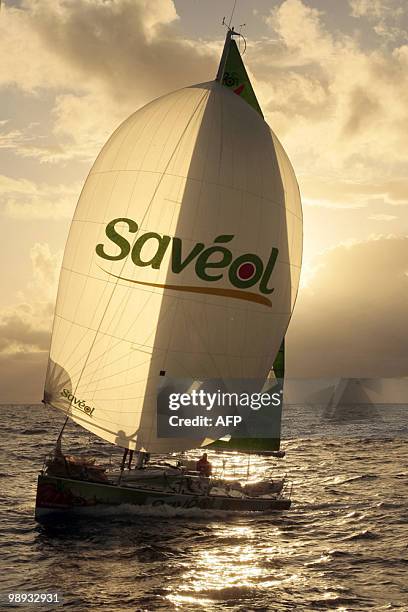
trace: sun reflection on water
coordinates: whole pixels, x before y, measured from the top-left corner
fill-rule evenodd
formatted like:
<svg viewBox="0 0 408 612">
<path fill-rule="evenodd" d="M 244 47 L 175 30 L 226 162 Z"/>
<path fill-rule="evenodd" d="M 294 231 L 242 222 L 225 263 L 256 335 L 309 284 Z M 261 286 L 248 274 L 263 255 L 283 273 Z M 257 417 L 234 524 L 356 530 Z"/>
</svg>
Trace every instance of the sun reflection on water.
<svg viewBox="0 0 408 612">
<path fill-rule="evenodd" d="M 226 525 L 218 524 L 212 527 L 216 535 L 215 540 L 218 544 L 218 548 L 196 550 L 190 564 L 190 568 L 181 575 L 179 581 L 167 598 L 173 605 L 178 606 L 193 604 L 200 606 L 207 606 L 210 602 L 249 593 L 254 589 L 265 588 L 291 582 L 299 582 L 302 578 L 296 574 L 289 575 L 283 570 L 273 569 L 274 577 L 271 581 L 271 570 L 265 563 L 265 556 L 270 557 L 281 552 L 283 548 L 267 546 L 261 555 L 256 540 L 258 536 L 256 529 L 250 525 Z"/>
</svg>

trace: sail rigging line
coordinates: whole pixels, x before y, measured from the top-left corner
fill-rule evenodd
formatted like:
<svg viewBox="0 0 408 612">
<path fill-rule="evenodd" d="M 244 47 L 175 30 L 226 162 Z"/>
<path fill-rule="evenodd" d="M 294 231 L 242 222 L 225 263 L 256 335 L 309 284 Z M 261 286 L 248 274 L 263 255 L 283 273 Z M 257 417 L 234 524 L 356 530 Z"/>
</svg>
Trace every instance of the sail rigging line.
<svg viewBox="0 0 408 612">
<path fill-rule="evenodd" d="M 235 10 L 237 2 L 237 0 L 234 0 L 234 3 L 230 18 L 228 25 L 228 28 L 230 28 L 233 17 Z"/>
<path fill-rule="evenodd" d="M 174 156 L 180 145 L 195 115 L 202 105 L 205 99 L 208 99 L 209 95 L 208 91 L 204 91 L 201 97 L 197 103 L 171 154 L 162 173 L 161 172 L 160 178 L 141 220 L 139 227 L 142 227 L 145 219 L 166 173 L 166 171 L 172 161 Z M 118 284 L 118 280 L 117 278 L 101 318 L 90 348 L 81 371 L 73 394 L 76 395 L 77 390 L 97 337 L 101 326 L 109 307 Z M 57 439 L 57 448 L 61 446 L 61 439 L 68 420 L 68 413 Z M 139 231 L 137 231 L 133 241 L 132 248 L 138 238 Z M 128 260 L 125 257 L 121 270 L 121 274 Z"/>
<path fill-rule="evenodd" d="M 96 423 L 93 423 L 93 427 L 110 434 L 118 436 L 117 435 L 117 431 L 113 431 Z M 88 425 L 91 421 L 87 420 L 80 415 L 75 415 L 75 421 L 80 421 Z M 127 440 L 132 442 L 136 442 L 136 439 L 134 439 L 134 433 L 133 435 L 127 436 L 126 437 Z M 56 408 L 52 403 L 48 404 L 54 408 Z M 60 441 L 60 435 L 57 440 L 57 442 L 56 446 L 57 448 L 58 440 Z M 61 445 L 60 443 L 60 447 L 61 449 Z"/>
<path fill-rule="evenodd" d="M 240 53 L 241 57 L 242 56 L 246 53 L 247 45 L 246 39 L 241 32 L 241 29 L 239 32 L 235 32 L 233 33 L 239 37 L 238 49 Z M 242 39 L 244 43 L 244 48 L 241 54 L 240 44 L 241 40 Z M 242 24 L 241 23 L 240 28 L 246 25 L 247 24 Z"/>
</svg>

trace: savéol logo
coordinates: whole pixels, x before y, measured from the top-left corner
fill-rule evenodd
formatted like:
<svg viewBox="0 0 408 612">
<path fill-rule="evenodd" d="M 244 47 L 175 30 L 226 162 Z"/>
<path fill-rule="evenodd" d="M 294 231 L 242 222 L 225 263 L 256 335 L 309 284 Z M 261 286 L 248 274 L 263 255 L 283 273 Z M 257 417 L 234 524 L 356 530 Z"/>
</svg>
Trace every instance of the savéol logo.
<svg viewBox="0 0 408 612">
<path fill-rule="evenodd" d="M 61 392 L 62 396 L 68 399 L 72 407 L 76 408 L 84 412 L 91 417 L 94 411 L 94 407 L 87 406 L 85 401 L 75 397 L 75 395 L 71 393 L 69 389 L 64 388 Z"/>
<path fill-rule="evenodd" d="M 258 255 L 251 253 L 245 253 L 233 259 L 232 252 L 224 245 L 234 240 L 234 235 L 219 235 L 214 240 L 214 245 L 208 246 L 198 241 L 188 253 L 183 246 L 182 239 L 149 231 L 139 236 L 133 245 L 118 231 L 117 225 L 126 224 L 130 233 L 136 233 L 140 227 L 134 220 L 127 218 L 117 218 L 108 223 L 105 230 L 106 235 L 121 251 L 115 255 L 101 243 L 96 246 L 96 252 L 99 257 L 112 261 L 124 260 L 131 252 L 131 258 L 135 266 L 159 269 L 171 242 L 171 271 L 175 274 L 180 274 L 187 266 L 194 265 L 196 274 L 198 278 L 209 283 L 219 281 L 227 275 L 232 288 L 208 286 L 192 286 L 169 284 L 161 284 L 138 281 L 120 276 L 104 271 L 119 279 L 142 285 L 189 292 L 218 295 L 256 302 L 269 306 L 273 305 L 267 296 L 275 290 L 268 285 L 277 259 L 278 249 L 273 247 L 266 265 Z M 149 248 L 149 259 L 142 256 L 143 247 L 150 242 Z M 258 284 L 258 293 L 245 291 Z"/>
</svg>

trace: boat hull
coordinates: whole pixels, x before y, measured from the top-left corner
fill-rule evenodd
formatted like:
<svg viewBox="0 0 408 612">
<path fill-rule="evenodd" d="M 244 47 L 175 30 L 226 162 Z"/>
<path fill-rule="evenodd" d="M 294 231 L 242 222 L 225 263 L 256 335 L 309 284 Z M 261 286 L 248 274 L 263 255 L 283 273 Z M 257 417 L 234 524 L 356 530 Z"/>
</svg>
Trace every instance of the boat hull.
<svg viewBox="0 0 408 612">
<path fill-rule="evenodd" d="M 48 516 L 61 512 L 107 506 L 118 506 L 122 504 L 157 507 L 166 506 L 189 509 L 189 508 L 208 509 L 239 512 L 254 511 L 264 512 L 285 510 L 290 508 L 291 503 L 290 499 L 278 497 L 274 499 L 260 498 L 237 498 L 225 496 L 207 495 L 196 495 L 189 493 L 176 493 L 159 491 L 141 487 L 127 487 L 110 484 L 71 479 L 53 476 L 39 475 L 38 480 L 35 513 L 36 519 L 40 521 Z"/>
</svg>

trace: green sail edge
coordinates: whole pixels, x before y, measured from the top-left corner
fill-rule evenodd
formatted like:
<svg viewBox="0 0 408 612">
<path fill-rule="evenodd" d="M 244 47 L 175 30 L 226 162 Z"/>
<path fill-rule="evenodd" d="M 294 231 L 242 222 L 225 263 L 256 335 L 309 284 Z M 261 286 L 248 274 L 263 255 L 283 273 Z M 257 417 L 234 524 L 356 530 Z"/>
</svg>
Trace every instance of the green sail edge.
<svg viewBox="0 0 408 612">
<path fill-rule="evenodd" d="M 264 117 L 244 65 L 236 41 L 231 36 L 231 32 L 229 32 L 226 39 L 227 52 L 224 65 L 221 66 L 222 76 L 219 71 L 220 80 L 223 85 L 233 90 L 236 95 L 238 95 L 243 99 L 263 117 Z M 223 59 L 222 57 L 221 64 Z"/>
<path fill-rule="evenodd" d="M 236 42 L 232 37 L 234 34 L 234 30 L 229 30 L 226 39 L 216 80 L 220 81 L 223 85 L 231 89 L 235 94 L 240 96 L 244 100 L 263 117 L 264 117 L 246 70 Z M 207 448 L 218 450 L 238 451 L 259 454 L 267 454 L 272 451 L 278 451 L 280 447 L 280 438 L 235 438 L 231 437 L 230 441 L 218 440 L 210 444 Z M 276 378 L 284 379 L 285 367 L 285 339 L 283 339 L 279 350 L 275 358 L 272 369 Z"/>
</svg>

